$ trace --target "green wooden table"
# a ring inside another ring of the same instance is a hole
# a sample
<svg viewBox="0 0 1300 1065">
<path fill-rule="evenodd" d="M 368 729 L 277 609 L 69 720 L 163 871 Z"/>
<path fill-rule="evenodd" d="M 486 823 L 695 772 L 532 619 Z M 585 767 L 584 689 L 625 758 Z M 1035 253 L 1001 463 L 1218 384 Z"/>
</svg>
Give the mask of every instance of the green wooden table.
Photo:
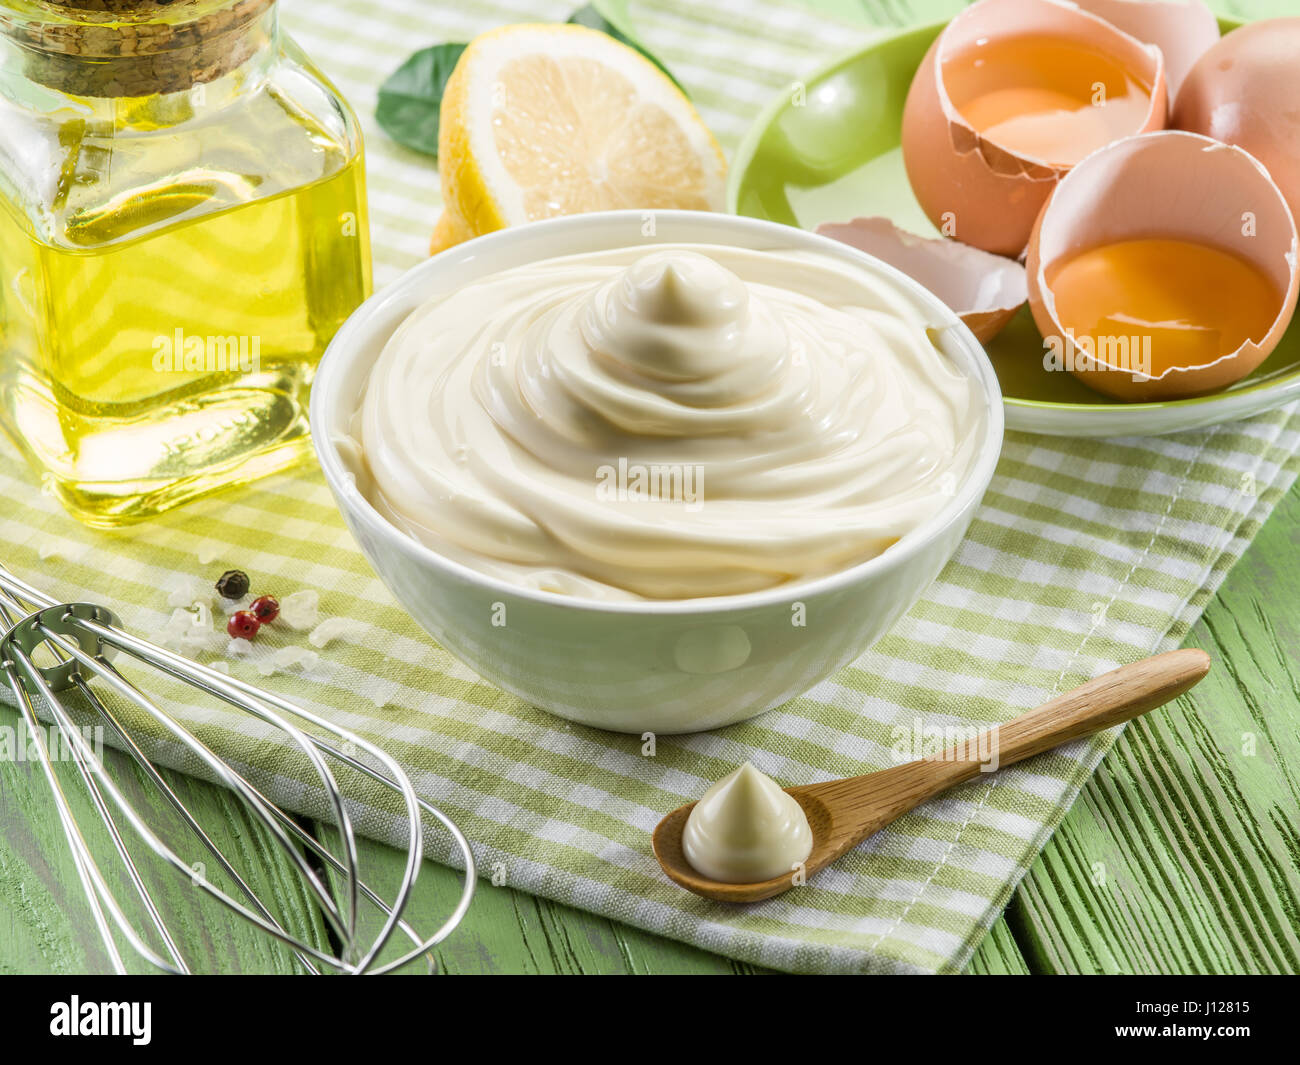
<svg viewBox="0 0 1300 1065">
<path fill-rule="evenodd" d="M 972 973 L 1300 972 L 1300 566 L 1300 490 L 1299 485 L 1277 509 L 1187 641 L 1211 653 L 1216 668 L 1194 693 L 1128 726 L 970 963 Z M 0 973 L 107 971 L 108 967 L 45 786 L 32 762 L 0 759 Z M 483 880 L 468 919 L 436 956 L 448 973 L 726 973 L 755 969 Z M 257 887 L 325 939 L 325 932 L 265 832 L 221 789 L 169 773 L 174 786 L 220 844 L 256 870 Z M 162 874 L 162 909 L 187 955 L 228 970 L 231 957 L 245 971 L 288 971 L 283 954 L 200 900 L 186 882 Z M 430 865 L 413 912 L 431 927 L 450 908 L 460 888 L 455 872 Z M 1235 0 L 1215 5 L 1225 13 L 1256 17 L 1281 11 L 1277 0 Z M 363 861 L 393 866 L 399 856 L 389 848 L 362 840 Z M 873 0 L 815 0 L 848 11 Z M 15 729 L 17 714 L 0 707 L 0 729 Z M 907 19 L 907 0 L 892 0 L 898 21 Z M 137 793 L 146 807 L 160 805 L 142 786 Z"/>
</svg>

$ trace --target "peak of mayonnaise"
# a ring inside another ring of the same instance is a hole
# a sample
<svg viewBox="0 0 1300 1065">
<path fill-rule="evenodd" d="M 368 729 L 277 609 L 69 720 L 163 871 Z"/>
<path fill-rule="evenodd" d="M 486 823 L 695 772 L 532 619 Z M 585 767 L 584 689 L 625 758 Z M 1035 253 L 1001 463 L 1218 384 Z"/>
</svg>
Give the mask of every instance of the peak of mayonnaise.
<svg viewBox="0 0 1300 1065">
<path fill-rule="evenodd" d="M 932 343 L 920 303 L 890 280 L 825 256 L 702 245 L 661 245 L 562 257 L 509 269 L 436 297 L 413 312 L 389 340 L 372 371 L 354 426 L 373 504 L 403 530 L 450 558 L 520 586 L 592 598 L 678 599 L 719 596 L 789 585 L 873 558 L 942 507 L 973 464 L 983 412 L 974 387 Z"/>
<path fill-rule="evenodd" d="M 618 280 L 628 305 L 644 318 L 665 323 L 692 325 L 742 322 L 747 312 L 749 293 L 743 281 L 723 265 L 703 254 L 691 251 L 648 253 L 623 271 Z"/>
<path fill-rule="evenodd" d="M 683 831 L 683 848 L 687 861 L 698 872 L 714 880 L 729 883 L 754 883 L 792 872 L 811 853 L 813 838 L 807 818 L 798 802 L 747 761 L 708 789 L 692 810 Z"/>
<path fill-rule="evenodd" d="M 637 375 L 642 393 L 695 407 L 725 407 L 743 401 L 780 377 L 790 346 L 782 324 L 761 299 L 752 299 L 750 290 L 740 277 L 715 259 L 695 251 L 665 251 L 646 254 L 596 289 L 583 307 L 581 331 L 591 353 L 614 370 Z"/>
</svg>

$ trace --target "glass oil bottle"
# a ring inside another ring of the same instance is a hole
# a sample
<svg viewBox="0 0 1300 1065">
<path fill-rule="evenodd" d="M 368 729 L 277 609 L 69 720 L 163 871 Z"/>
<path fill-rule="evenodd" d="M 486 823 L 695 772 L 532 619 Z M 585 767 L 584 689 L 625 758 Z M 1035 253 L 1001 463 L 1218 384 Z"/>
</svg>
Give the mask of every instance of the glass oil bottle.
<svg viewBox="0 0 1300 1065">
<path fill-rule="evenodd" d="M 309 452 L 307 402 L 314 369 L 330 337 L 370 290 L 370 261 L 360 131 L 347 104 L 278 27 L 275 0 L 10 0 L 0 13 L 0 424 L 32 464 L 46 489 L 87 524 L 109 528 L 147 517 L 185 501 L 290 466 Z"/>
</svg>

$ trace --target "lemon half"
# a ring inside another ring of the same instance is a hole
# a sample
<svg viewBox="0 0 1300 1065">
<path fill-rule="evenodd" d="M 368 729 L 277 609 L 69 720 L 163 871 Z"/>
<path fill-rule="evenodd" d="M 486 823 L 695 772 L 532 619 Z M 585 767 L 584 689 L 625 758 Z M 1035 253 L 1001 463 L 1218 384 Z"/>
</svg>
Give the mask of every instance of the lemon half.
<svg viewBox="0 0 1300 1065">
<path fill-rule="evenodd" d="M 721 150 L 693 106 L 667 76 L 643 55 L 602 33 L 579 25 L 509 25 L 477 37 L 466 49 L 447 83 L 440 113 L 439 160 L 445 211 L 434 233 L 433 251 L 511 225 L 562 215 L 621 208 L 722 210 L 724 202 L 725 162 Z"/>
</svg>

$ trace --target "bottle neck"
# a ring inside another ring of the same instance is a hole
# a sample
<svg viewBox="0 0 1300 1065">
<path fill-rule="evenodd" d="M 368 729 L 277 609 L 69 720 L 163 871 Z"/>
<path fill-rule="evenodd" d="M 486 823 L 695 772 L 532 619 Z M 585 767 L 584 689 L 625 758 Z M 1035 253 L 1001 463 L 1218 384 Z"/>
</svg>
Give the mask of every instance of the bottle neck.
<svg viewBox="0 0 1300 1065">
<path fill-rule="evenodd" d="M 8 90 L 19 80 L 38 93 L 22 93 L 21 97 L 73 97 L 98 112 L 109 101 L 142 103 L 151 99 L 164 106 L 151 121 L 165 120 L 166 101 L 182 95 L 191 99 L 181 110 L 205 108 L 254 81 L 258 82 L 277 52 L 278 22 L 274 0 L 12 0 L 0 9 L 0 38 L 5 46 L 0 71 Z"/>
</svg>

